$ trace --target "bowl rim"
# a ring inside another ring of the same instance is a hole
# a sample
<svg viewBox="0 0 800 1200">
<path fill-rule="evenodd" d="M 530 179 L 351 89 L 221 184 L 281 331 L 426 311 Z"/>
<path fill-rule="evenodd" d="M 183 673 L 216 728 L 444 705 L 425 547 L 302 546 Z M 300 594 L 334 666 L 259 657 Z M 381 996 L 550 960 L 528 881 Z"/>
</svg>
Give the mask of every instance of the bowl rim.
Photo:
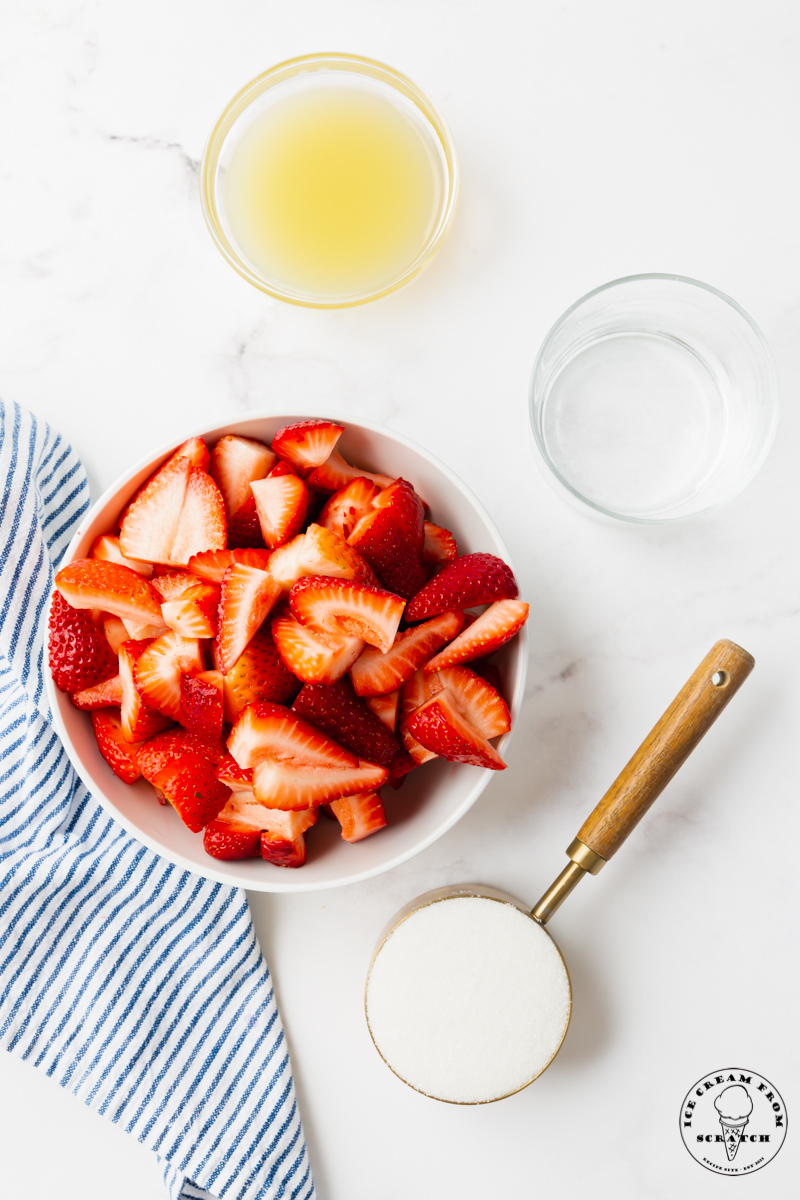
<svg viewBox="0 0 800 1200">
<path fill-rule="evenodd" d="M 451 226 L 459 191 L 459 172 L 457 152 L 451 132 L 440 110 L 416 84 L 400 72 L 381 61 L 360 55 L 337 52 L 318 52 L 288 59 L 274 65 L 249 81 L 230 100 L 217 119 L 206 141 L 199 167 L 199 187 L 202 212 L 212 238 L 225 259 L 245 280 L 262 291 L 282 301 L 304 307 L 330 309 L 355 307 L 381 298 L 402 287 L 422 271 L 440 249 Z M 218 211 L 215 182 L 218 159 L 230 131 L 249 106 L 272 87 L 306 72 L 324 70 L 334 72 L 345 71 L 379 80 L 392 88 L 414 104 L 431 127 L 440 143 L 446 165 L 445 188 L 436 226 L 411 264 L 391 283 L 369 291 L 340 297 L 322 298 L 291 291 L 269 280 L 239 254 L 226 235 Z"/>
<path fill-rule="evenodd" d="M 70 698 L 55 687 L 49 667 L 45 661 L 45 690 L 55 729 L 74 768 L 91 794 L 126 833 L 177 866 L 203 877 L 256 892 L 291 893 L 327 890 L 359 882 L 380 875 L 409 860 L 434 843 L 459 821 L 478 799 L 496 772 L 488 768 L 474 768 L 475 779 L 460 805 L 419 843 L 398 853 L 384 863 L 359 870 L 335 880 L 303 881 L 303 867 L 287 878 L 267 876 L 263 881 L 246 881 L 226 869 L 223 861 L 208 856 L 209 867 L 201 867 L 124 818 L 111 799 L 96 785 L 72 740 L 62 716 L 61 705 L 71 705 Z M 287 416 L 262 409 L 242 412 L 217 425 L 204 422 L 173 438 L 142 458 L 105 490 L 84 515 L 58 565 L 58 569 L 72 561 L 77 547 L 96 514 L 145 470 L 154 470 L 185 440 L 206 435 L 225 436 L 221 430 L 256 420 L 278 421 L 288 423 L 309 418 L 294 414 Z M 476 511 L 492 534 L 501 557 L 513 568 L 506 545 L 489 513 L 459 476 L 435 455 L 411 439 L 382 425 L 339 410 L 334 412 L 321 405 L 316 408 L 317 415 L 393 439 L 427 460 L 446 477 Z M 525 691 L 528 662 L 528 623 L 517 634 L 517 676 L 514 691 L 508 702 L 512 719 L 511 728 L 497 743 L 500 753 L 507 748 L 519 718 Z M 47 602 L 43 628 L 48 630 L 52 593 Z"/>
</svg>

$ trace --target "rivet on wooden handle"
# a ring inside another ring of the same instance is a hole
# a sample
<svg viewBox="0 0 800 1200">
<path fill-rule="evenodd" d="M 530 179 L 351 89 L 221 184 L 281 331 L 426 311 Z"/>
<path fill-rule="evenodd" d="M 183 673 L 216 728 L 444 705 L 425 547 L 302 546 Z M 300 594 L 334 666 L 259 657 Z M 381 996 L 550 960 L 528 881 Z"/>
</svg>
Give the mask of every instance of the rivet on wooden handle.
<svg viewBox="0 0 800 1200">
<path fill-rule="evenodd" d="M 732 641 L 722 640 L 715 644 L 593 811 L 578 833 L 578 839 L 606 861 L 614 855 L 725 707 L 753 669 L 755 659 Z"/>
</svg>

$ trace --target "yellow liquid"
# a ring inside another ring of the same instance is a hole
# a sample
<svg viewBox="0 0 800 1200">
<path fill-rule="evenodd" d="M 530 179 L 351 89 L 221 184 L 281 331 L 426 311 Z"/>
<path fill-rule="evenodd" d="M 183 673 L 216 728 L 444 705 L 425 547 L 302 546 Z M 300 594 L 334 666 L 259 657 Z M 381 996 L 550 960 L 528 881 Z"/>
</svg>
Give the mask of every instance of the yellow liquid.
<svg viewBox="0 0 800 1200">
<path fill-rule="evenodd" d="M 279 99 L 253 121 L 231 154 L 225 182 L 225 208 L 232 235 L 242 254 L 262 275 L 288 290 L 331 300 L 380 290 L 395 281 L 417 259 L 437 221 L 442 200 L 441 169 L 425 131 L 387 97 L 354 87 L 323 87 Z"/>
</svg>

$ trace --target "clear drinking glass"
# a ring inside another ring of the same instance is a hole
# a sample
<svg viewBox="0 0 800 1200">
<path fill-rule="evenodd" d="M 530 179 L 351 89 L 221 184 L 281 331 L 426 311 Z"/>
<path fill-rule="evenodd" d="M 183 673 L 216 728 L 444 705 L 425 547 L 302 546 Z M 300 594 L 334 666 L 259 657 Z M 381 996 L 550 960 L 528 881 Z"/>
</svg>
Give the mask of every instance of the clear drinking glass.
<svg viewBox="0 0 800 1200">
<path fill-rule="evenodd" d="M 664 523 L 710 512 L 743 489 L 761 466 L 774 438 L 778 417 L 777 389 L 771 351 L 756 324 L 733 300 L 708 285 L 680 276 L 652 274 L 621 278 L 592 291 L 569 308 L 548 333 L 537 356 L 530 385 L 530 417 L 535 444 L 557 487 L 601 514 L 634 523 Z"/>
</svg>

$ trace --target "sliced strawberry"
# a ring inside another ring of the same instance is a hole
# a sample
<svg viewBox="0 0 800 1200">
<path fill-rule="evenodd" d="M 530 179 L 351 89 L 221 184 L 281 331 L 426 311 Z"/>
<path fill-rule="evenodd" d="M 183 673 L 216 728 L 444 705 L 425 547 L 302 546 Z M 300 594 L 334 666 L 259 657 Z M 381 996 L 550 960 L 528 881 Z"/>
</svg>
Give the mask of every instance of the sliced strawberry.
<svg viewBox="0 0 800 1200">
<path fill-rule="evenodd" d="M 210 638 L 216 635 L 221 589 L 218 585 L 203 583 L 195 578 L 195 584 L 179 597 L 162 604 L 162 617 L 167 627 L 187 638 Z"/>
<path fill-rule="evenodd" d="M 95 710 L 113 707 L 120 708 L 123 696 L 122 682 L 119 674 L 103 682 L 90 687 L 72 695 L 71 700 L 75 707 L 82 710 Z"/>
<path fill-rule="evenodd" d="M 270 477 L 278 477 L 282 475 L 291 474 L 297 475 L 299 471 L 288 462 L 279 459 L 276 464 L 269 473 Z"/>
<path fill-rule="evenodd" d="M 102 626 L 104 634 L 114 656 L 118 655 L 120 645 L 128 639 L 129 635 L 123 623 L 118 617 L 108 615 L 103 617 L 102 622 Z"/>
<path fill-rule="evenodd" d="M 290 595 L 290 604 L 293 614 L 302 624 L 311 626 L 321 637 L 346 635 L 358 637 L 385 652 L 392 646 L 405 604 L 400 597 L 390 592 L 344 580 L 325 577 L 311 576 L 302 579 L 293 585 Z"/>
<path fill-rule="evenodd" d="M 445 613 L 426 622 L 397 634 L 390 650 L 384 654 L 372 647 L 367 648 L 351 668 L 351 676 L 356 693 L 360 696 L 371 696 L 385 694 L 399 688 L 443 646 L 458 634 L 464 622 L 461 613 Z"/>
<path fill-rule="evenodd" d="M 461 762 L 497 770 L 504 770 L 506 765 L 488 740 L 468 723 L 454 703 L 454 698 L 448 689 L 444 689 L 412 712 L 406 719 L 407 729 L 416 740 L 430 750 L 451 762 Z"/>
<path fill-rule="evenodd" d="M 249 548 L 264 549 L 265 546 L 254 495 L 250 494 L 234 515 L 228 522 L 228 548 Z"/>
<path fill-rule="evenodd" d="M 272 440 L 272 448 L 279 457 L 296 467 L 307 470 L 319 466 L 328 459 L 345 427 L 324 419 L 313 419 L 296 422 L 280 429 Z"/>
<path fill-rule="evenodd" d="M 259 702 L 245 708 L 235 723 L 227 742 L 228 750 L 241 767 L 250 768 L 267 758 L 294 765 L 321 767 L 349 768 L 358 766 L 358 758 L 285 707 L 267 702 Z"/>
<path fill-rule="evenodd" d="M 254 791 L 256 799 L 266 807 L 297 810 L 330 802 L 343 796 L 378 789 L 388 778 L 387 769 L 368 762 L 360 762 L 356 767 L 330 767 L 303 765 L 266 759 L 254 767 Z"/>
<path fill-rule="evenodd" d="M 271 558 L 271 552 L 267 550 L 237 548 L 193 555 L 188 564 L 189 570 L 200 578 L 212 583 L 221 583 L 227 569 L 235 562 L 265 570 Z"/>
<path fill-rule="evenodd" d="M 415 595 L 424 585 L 426 577 L 422 564 L 424 515 L 422 503 L 411 485 L 403 479 L 398 479 L 377 496 L 373 511 L 360 519 L 348 539 L 375 571 L 383 586 L 407 599 Z"/>
<path fill-rule="evenodd" d="M 160 602 L 150 583 L 134 571 L 117 563 L 96 559 L 77 559 L 61 569 L 55 577 L 56 586 L 68 604 L 77 609 L 98 609 L 139 626 L 161 622 Z"/>
<path fill-rule="evenodd" d="M 190 477 L 195 469 L 188 458 L 179 456 L 171 459 L 145 483 L 124 512 L 121 522 L 119 539 L 122 553 L 127 557 L 151 562 L 168 563 L 178 527 Z"/>
<path fill-rule="evenodd" d="M 222 735 L 223 719 L 223 677 L 219 671 L 207 671 L 195 676 L 182 675 L 180 679 L 180 707 L 179 720 L 185 728 L 201 737 L 213 741 L 219 741 Z"/>
<path fill-rule="evenodd" d="M 149 776 L 143 767 L 143 773 L 158 792 L 162 793 L 173 806 L 186 826 L 194 832 L 198 832 L 210 821 L 214 819 L 228 798 L 229 789 L 216 778 L 214 765 L 197 752 L 187 750 L 171 761 L 154 775 Z"/>
<path fill-rule="evenodd" d="M 187 565 L 192 556 L 203 552 L 223 550 L 226 546 L 227 530 L 224 505 L 220 491 L 211 476 L 202 470 L 194 469 L 190 475 L 175 537 L 170 550 L 168 561 L 174 565 Z"/>
<path fill-rule="evenodd" d="M 321 511 L 318 521 L 319 525 L 331 530 L 347 540 L 360 519 L 373 511 L 375 499 L 381 494 L 381 488 L 372 480 L 359 476 L 341 490 L 333 494 L 327 501 Z"/>
<path fill-rule="evenodd" d="M 178 447 L 165 465 L 180 457 L 188 458 L 193 466 L 207 472 L 212 460 L 205 442 L 201 437 L 192 437 Z"/>
<path fill-rule="evenodd" d="M 379 794 L 372 791 L 342 798 L 331 802 L 330 807 L 342 827 L 342 838 L 350 843 L 354 843 L 385 827 L 387 823 L 383 804 Z"/>
<path fill-rule="evenodd" d="M 225 805 L 216 818 L 218 823 L 241 829 L 264 831 L 293 840 L 308 830 L 317 821 L 318 809 L 314 806 L 294 811 L 268 808 L 261 804 L 255 799 L 252 787 L 234 789 Z"/>
<path fill-rule="evenodd" d="M 57 590 L 52 597 L 49 618 L 49 638 L 48 649 L 50 670 L 55 684 L 61 691 L 69 693 L 81 692 L 108 679 L 116 673 L 116 662 L 102 627 L 95 623 L 88 612 L 71 606 Z"/>
<path fill-rule="evenodd" d="M 438 756 L 435 752 L 422 745 L 412 735 L 408 728 L 407 719 L 416 709 L 442 689 L 437 675 L 425 675 L 421 669 L 405 683 L 400 690 L 400 700 L 399 729 L 401 741 L 406 751 L 418 766 Z"/>
<path fill-rule="evenodd" d="M 297 535 L 305 522 L 308 506 L 308 492 L 302 480 L 298 476 L 286 474 L 258 480 L 251 484 L 251 491 L 254 497 L 262 534 L 267 545 L 273 550 Z"/>
<path fill-rule="evenodd" d="M 100 752 L 117 777 L 127 784 L 134 784 L 142 775 L 139 763 L 139 755 L 141 743 L 133 744 L 125 740 L 119 714 L 111 711 L 93 711 L 91 717 L 92 725 Z"/>
<path fill-rule="evenodd" d="M 135 664 L 133 675 L 136 687 L 145 702 L 149 707 L 175 720 L 180 719 L 181 674 L 199 674 L 205 667 L 200 641 L 193 638 L 185 638 L 171 630 L 150 642 Z"/>
<path fill-rule="evenodd" d="M 162 616 L 160 620 L 143 624 L 125 619 L 121 620 L 126 632 L 126 638 L 134 640 L 150 640 L 161 635 L 167 631 L 168 627 Z"/>
<path fill-rule="evenodd" d="M 234 790 L 219 815 L 205 828 L 204 845 L 207 852 L 218 858 L 231 859 L 261 856 L 279 866 L 295 867 L 303 865 L 305 858 L 304 831 L 316 822 L 316 809 L 309 809 L 293 812 L 267 808 L 255 801 L 251 788 L 249 793 Z"/>
<path fill-rule="evenodd" d="M 399 706 L 400 690 L 398 689 L 387 694 L 365 697 L 365 702 L 370 710 L 376 715 L 391 732 L 395 732 L 397 726 Z"/>
<path fill-rule="evenodd" d="M 491 659 L 492 656 L 487 656 L 480 659 L 470 660 L 470 669 L 483 679 L 503 698 L 503 681 L 499 669 Z"/>
<path fill-rule="evenodd" d="M 166 766 L 188 752 L 195 754 L 213 766 L 216 771 L 226 754 L 224 745 L 220 742 L 210 741 L 182 728 L 173 727 L 147 740 L 140 750 L 140 765 L 146 778 L 156 774 Z"/>
<path fill-rule="evenodd" d="M 458 554 L 456 541 L 451 532 L 426 520 L 424 527 L 423 560 L 424 564 L 444 565 L 456 559 Z"/>
<path fill-rule="evenodd" d="M 151 738 L 165 729 L 171 724 L 169 718 L 153 711 L 144 703 L 134 681 L 134 671 L 136 662 L 151 643 L 131 640 L 123 643 L 119 650 L 119 673 L 122 689 L 122 697 L 120 718 L 123 736 L 130 744 Z"/>
<path fill-rule="evenodd" d="M 424 666 L 425 673 L 432 673 L 457 664 L 488 655 L 510 640 L 528 620 L 529 604 L 516 600 L 502 600 L 494 603 L 452 642 Z"/>
<path fill-rule="evenodd" d="M 153 567 L 151 563 L 125 557 L 121 551 L 118 537 L 110 535 L 102 535 L 95 539 L 89 557 L 115 562 L 126 567 L 147 578 L 153 576 Z"/>
<path fill-rule="evenodd" d="M 217 778 L 234 792 L 248 792 L 253 801 L 252 791 L 253 777 L 252 769 L 241 767 L 226 748 L 217 766 Z"/>
<path fill-rule="evenodd" d="M 261 834 L 259 830 L 239 829 L 230 824 L 220 822 L 217 817 L 208 822 L 203 832 L 203 845 L 206 852 L 211 856 L 224 861 L 233 861 L 260 857 L 261 847 Z"/>
<path fill-rule="evenodd" d="M 210 473 L 217 484 L 223 497 L 227 518 L 229 523 L 250 497 L 250 483 L 267 476 L 276 462 L 276 456 L 265 444 L 254 439 L 233 435 L 224 435 L 212 449 Z"/>
<path fill-rule="evenodd" d="M 285 665 L 295 678 L 304 682 L 332 684 L 347 672 L 364 649 L 364 642 L 361 638 L 343 635 L 337 640 L 330 638 L 325 643 L 309 628 L 300 624 L 287 609 L 272 618 L 271 631 L 275 646 Z"/>
<path fill-rule="evenodd" d="M 218 665 L 224 675 L 232 669 L 240 655 L 266 618 L 280 595 L 280 589 L 268 572 L 239 563 L 234 563 L 227 571 L 222 581 L 219 608 L 217 640 L 216 648 Z"/>
<path fill-rule="evenodd" d="M 285 664 L 275 645 L 268 625 L 264 625 L 253 637 L 227 674 L 223 678 L 224 715 L 226 721 L 233 723 L 246 705 L 262 700 L 289 706 L 297 694 L 301 684 Z"/>
<path fill-rule="evenodd" d="M 282 589 L 288 592 L 297 580 L 310 575 L 327 576 L 351 580 L 371 586 L 379 586 L 373 571 L 360 554 L 336 533 L 315 523 L 311 523 L 304 534 L 299 535 L 274 551 L 269 563 L 269 572 Z"/>
<path fill-rule="evenodd" d="M 355 695 L 348 679 L 344 678 L 332 685 L 305 684 L 293 704 L 292 711 L 332 738 L 358 758 L 389 767 L 402 751 L 399 742 L 378 717 Z"/>
<path fill-rule="evenodd" d="M 274 834 L 264 830 L 261 834 L 260 852 L 262 859 L 271 863 L 276 866 L 288 868 L 297 868 L 303 866 L 306 860 L 306 848 L 303 834 L 295 839 L 288 839 L 279 834 Z"/>
<path fill-rule="evenodd" d="M 198 585 L 198 576 L 187 569 L 180 571 L 168 571 L 153 578 L 151 584 L 163 604 L 177 599 L 184 595 L 188 590 Z"/>
<path fill-rule="evenodd" d="M 460 610 L 478 605 L 489 604 L 496 600 L 513 599 L 518 595 L 518 587 L 511 569 L 499 558 L 490 554 L 479 553 L 462 556 L 450 563 L 417 593 L 409 603 L 406 612 L 406 620 L 416 621 L 430 617 L 445 611 Z"/>
<path fill-rule="evenodd" d="M 495 688 L 473 671 L 465 667 L 456 666 L 440 670 L 435 677 L 443 688 L 448 689 L 455 704 L 468 723 L 488 739 L 504 734 L 510 730 L 511 725 L 508 707 Z"/>
<path fill-rule="evenodd" d="M 308 486 L 318 491 L 333 493 L 341 490 L 358 477 L 369 479 L 382 489 L 387 487 L 394 481 L 389 477 L 352 466 L 344 460 L 338 450 L 334 449 L 325 462 L 315 468 L 307 478 Z"/>
</svg>

